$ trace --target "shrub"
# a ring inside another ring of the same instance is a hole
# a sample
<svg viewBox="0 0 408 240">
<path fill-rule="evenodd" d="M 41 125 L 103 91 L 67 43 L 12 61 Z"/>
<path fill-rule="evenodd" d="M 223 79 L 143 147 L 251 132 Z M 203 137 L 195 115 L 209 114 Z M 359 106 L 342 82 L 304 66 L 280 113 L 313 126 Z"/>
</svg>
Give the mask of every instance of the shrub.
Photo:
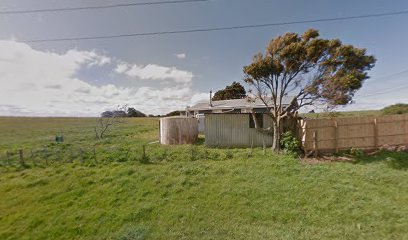
<svg viewBox="0 0 408 240">
<path fill-rule="evenodd" d="M 351 148 L 347 151 L 347 155 L 348 154 L 354 157 L 363 157 L 365 155 L 363 150 L 362 150 L 358 148 Z"/>
<path fill-rule="evenodd" d="M 300 141 L 294 136 L 293 135 L 291 131 L 286 131 L 288 132 L 283 133 L 280 141 L 281 147 L 285 152 L 289 153 L 298 154 L 300 150 Z"/>
<path fill-rule="evenodd" d="M 387 115 L 394 114 L 404 114 L 408 113 L 408 104 L 404 104 L 400 103 L 401 104 L 396 104 L 386 107 L 381 110 L 383 114 Z"/>
<path fill-rule="evenodd" d="M 224 159 L 227 160 L 232 159 L 234 156 L 232 152 L 231 151 L 227 151 L 225 154 L 225 155 Z"/>
</svg>

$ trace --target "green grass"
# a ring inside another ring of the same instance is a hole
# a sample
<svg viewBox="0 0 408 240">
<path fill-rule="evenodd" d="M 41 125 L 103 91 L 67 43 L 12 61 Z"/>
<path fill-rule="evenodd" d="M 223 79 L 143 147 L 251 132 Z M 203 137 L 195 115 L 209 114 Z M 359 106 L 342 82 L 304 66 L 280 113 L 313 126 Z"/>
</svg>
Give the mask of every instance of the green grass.
<svg viewBox="0 0 408 240">
<path fill-rule="evenodd" d="M 299 114 L 303 117 L 316 119 L 335 118 L 354 117 L 358 117 L 375 116 L 379 116 L 383 114 L 381 110 L 367 110 L 363 111 L 353 111 L 335 112 L 331 112 L 311 113 L 307 113 Z"/>
<path fill-rule="evenodd" d="M 138 161 L 142 145 L 157 140 L 158 119 L 130 119 L 124 124 L 111 131 L 105 140 L 98 142 L 93 135 L 93 119 L 66 119 L 0 118 L 0 150 L 39 148 L 46 146 L 52 149 L 97 146 L 100 153 L 97 165 L 90 159 L 82 165 L 77 159 L 72 164 L 55 161 L 35 167 L 29 162 L 27 167 L 0 166 L 0 239 L 408 239 L 408 171 L 403 167 L 408 157 L 406 153 L 383 153 L 374 157 L 360 156 L 355 163 L 303 164 L 291 156 L 263 155 L 262 149 L 254 149 L 251 157 L 250 149 L 207 149 L 204 155 L 204 145 L 192 146 L 163 147 L 156 144 L 146 145 L 150 164 L 143 164 Z M 66 141 L 63 145 L 51 144 L 57 130 L 64 130 Z M 122 159 L 123 147 L 132 152 Z"/>
<path fill-rule="evenodd" d="M 333 118 L 354 117 L 379 116 L 385 115 L 389 115 L 408 114 L 408 104 L 401 103 L 388 106 L 380 110 L 374 110 L 352 111 L 332 112 L 310 113 L 304 113 L 300 115 L 303 117 L 312 118 L 316 119 L 317 118 Z"/>
<path fill-rule="evenodd" d="M 408 104 L 398 103 L 400 104 L 396 104 L 392 105 L 386 107 L 381 110 L 383 113 L 388 115 L 393 114 L 408 114 Z"/>
</svg>

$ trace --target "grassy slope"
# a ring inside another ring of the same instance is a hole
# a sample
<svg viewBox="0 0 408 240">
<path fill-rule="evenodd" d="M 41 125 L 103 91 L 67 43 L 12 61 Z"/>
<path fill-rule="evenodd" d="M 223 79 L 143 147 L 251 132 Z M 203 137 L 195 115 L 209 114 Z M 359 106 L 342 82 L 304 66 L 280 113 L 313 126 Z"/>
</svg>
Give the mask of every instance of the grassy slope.
<svg viewBox="0 0 408 240">
<path fill-rule="evenodd" d="M 145 238 L 154 239 L 408 239 L 408 171 L 390 168 L 380 157 L 354 164 L 344 163 L 305 165 L 288 156 L 263 156 L 260 149 L 255 150 L 253 157 L 247 159 L 248 149 L 229 150 L 209 149 L 208 160 L 190 161 L 189 147 L 162 148 L 156 145 L 149 145 L 149 155 L 166 156 L 151 164 L 143 165 L 136 161 L 120 162 L 107 162 L 89 166 L 79 164 L 57 163 L 52 166 L 26 169 L 2 169 L 0 176 L 0 239 L 141 239 Z M 0 117 L 0 127 L 6 121 L 9 127 L 2 129 L 7 139 L 0 139 L 0 149 L 18 148 L 20 140 L 25 147 L 40 146 L 48 143 L 54 134 L 50 126 L 64 129 L 68 144 L 94 145 L 92 131 L 92 119 L 27 119 L 10 121 Z M 131 146 L 154 140 L 157 133 L 157 120 L 141 119 L 130 121 L 111 133 L 111 137 L 96 145 L 102 147 L 123 144 Z M 20 120 L 27 125 L 20 128 Z M 399 154 L 400 158 L 407 158 L 406 154 Z M 202 153 L 203 147 L 199 146 L 198 151 Z M 28 126 L 37 127 L 33 131 Z"/>
<path fill-rule="evenodd" d="M 356 117 L 375 116 L 379 116 L 383 114 L 385 114 L 380 110 L 367 110 L 363 111 L 350 111 L 336 112 L 330 113 L 326 112 L 318 113 L 302 113 L 301 116 L 314 119 L 319 118 L 317 119 L 324 118 L 329 118 L 334 117 L 338 118 L 347 117 Z"/>
</svg>

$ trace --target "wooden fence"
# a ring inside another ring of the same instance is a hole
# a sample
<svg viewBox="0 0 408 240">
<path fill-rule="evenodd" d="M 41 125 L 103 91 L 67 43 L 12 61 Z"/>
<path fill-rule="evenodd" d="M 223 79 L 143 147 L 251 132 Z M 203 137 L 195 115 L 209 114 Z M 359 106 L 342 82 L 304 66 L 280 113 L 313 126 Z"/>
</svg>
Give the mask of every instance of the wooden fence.
<svg viewBox="0 0 408 240">
<path fill-rule="evenodd" d="M 405 115 L 395 115 L 376 117 L 358 117 L 348 118 L 326 119 L 301 119 L 299 125 L 299 135 L 305 152 L 324 153 L 331 153 L 352 148 L 367 149 L 376 149 L 382 146 L 387 145 L 395 146 L 400 145 L 408 145 L 408 114 Z"/>
</svg>

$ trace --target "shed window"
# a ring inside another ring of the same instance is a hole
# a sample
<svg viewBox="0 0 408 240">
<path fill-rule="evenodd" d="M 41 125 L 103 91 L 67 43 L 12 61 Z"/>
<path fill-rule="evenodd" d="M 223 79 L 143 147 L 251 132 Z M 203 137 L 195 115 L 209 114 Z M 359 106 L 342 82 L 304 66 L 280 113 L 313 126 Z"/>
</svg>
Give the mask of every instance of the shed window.
<svg viewBox="0 0 408 240">
<path fill-rule="evenodd" d="M 258 120 L 259 127 L 262 128 L 264 127 L 263 118 L 263 114 L 261 113 L 256 113 L 255 115 L 257 120 Z M 247 115 L 249 116 L 249 128 L 255 128 L 255 124 L 252 114 Z"/>
</svg>

